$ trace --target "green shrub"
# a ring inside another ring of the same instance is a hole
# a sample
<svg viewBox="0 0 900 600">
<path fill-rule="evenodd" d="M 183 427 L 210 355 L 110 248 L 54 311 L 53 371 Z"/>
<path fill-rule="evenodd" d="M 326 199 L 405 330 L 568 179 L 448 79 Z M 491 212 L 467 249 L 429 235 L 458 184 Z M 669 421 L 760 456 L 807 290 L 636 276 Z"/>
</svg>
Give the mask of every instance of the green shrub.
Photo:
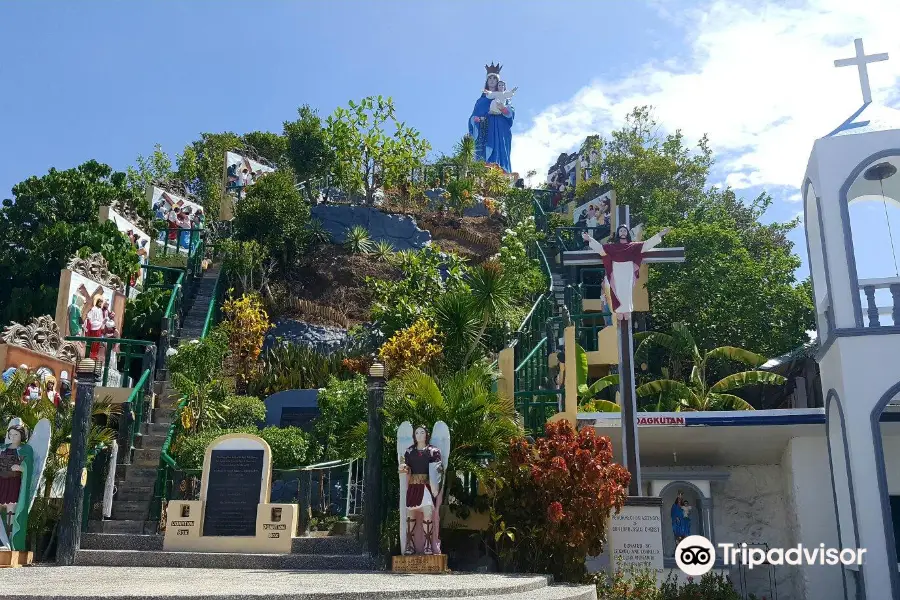
<svg viewBox="0 0 900 600">
<path fill-rule="evenodd" d="M 247 433 L 259 436 L 269 444 L 272 452 L 272 468 L 277 469 L 288 469 L 304 465 L 318 459 L 319 455 L 318 445 L 313 442 L 310 435 L 297 427 L 268 427 L 259 432 L 255 426 L 224 429 L 211 429 L 189 435 L 183 435 L 177 440 L 171 453 L 180 469 L 201 469 L 206 448 L 217 437 L 232 433 Z"/>
<path fill-rule="evenodd" d="M 343 352 L 337 351 L 325 354 L 303 345 L 295 344 L 277 344 L 262 355 L 263 367 L 254 374 L 248 383 L 247 394 L 265 398 L 280 391 L 295 389 L 318 389 L 324 387 L 331 376 L 343 377 L 349 375 L 349 370 L 341 363 L 346 356 Z"/>
<path fill-rule="evenodd" d="M 222 429 L 209 429 L 188 435 L 183 433 L 178 438 L 170 449 L 170 453 L 180 469 L 202 469 L 206 447 L 217 437 L 230 433 L 256 433 L 256 427 L 252 428 Z"/>
<path fill-rule="evenodd" d="M 317 459 L 319 454 L 318 445 L 311 442 L 311 436 L 300 428 L 294 427 L 267 427 L 258 434 L 270 445 L 272 452 L 273 469 L 289 469 L 307 464 Z"/>
<path fill-rule="evenodd" d="M 264 402 L 255 396 L 229 396 L 226 401 L 227 410 L 224 415 L 224 428 L 233 428 L 256 427 L 259 422 L 264 422 L 266 417 L 266 408 Z"/>
<path fill-rule="evenodd" d="M 318 403 L 321 415 L 315 420 L 314 431 L 318 445 L 322 447 L 325 459 L 329 460 L 342 459 L 365 454 L 365 448 L 353 448 L 349 434 L 357 424 L 366 420 L 367 410 L 367 385 L 365 376 L 358 375 L 348 380 L 340 380 L 332 376 L 325 388 L 319 392 Z"/>
</svg>

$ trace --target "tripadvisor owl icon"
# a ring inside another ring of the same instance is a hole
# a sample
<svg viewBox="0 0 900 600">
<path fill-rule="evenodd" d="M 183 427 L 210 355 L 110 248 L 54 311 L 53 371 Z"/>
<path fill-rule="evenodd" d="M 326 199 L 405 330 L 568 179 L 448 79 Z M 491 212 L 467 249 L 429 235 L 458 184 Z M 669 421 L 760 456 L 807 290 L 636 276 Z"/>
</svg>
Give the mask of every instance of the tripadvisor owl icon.
<svg viewBox="0 0 900 600">
<path fill-rule="evenodd" d="M 693 535 L 685 538 L 677 545 L 675 553 L 675 560 L 678 567 L 689 576 L 696 577 L 704 575 L 711 570 L 715 561 L 715 547 L 707 538 L 697 535 Z"/>
</svg>

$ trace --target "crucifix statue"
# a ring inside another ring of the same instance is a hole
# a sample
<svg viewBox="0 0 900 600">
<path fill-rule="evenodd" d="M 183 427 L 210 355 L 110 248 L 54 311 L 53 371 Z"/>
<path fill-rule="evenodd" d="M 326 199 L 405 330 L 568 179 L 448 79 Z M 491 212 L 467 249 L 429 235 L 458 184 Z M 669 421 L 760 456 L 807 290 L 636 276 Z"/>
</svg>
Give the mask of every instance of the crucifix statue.
<svg viewBox="0 0 900 600">
<path fill-rule="evenodd" d="M 635 380 L 633 359 L 634 351 L 631 313 L 633 309 L 633 287 L 638 278 L 640 265 L 644 262 L 683 262 L 685 256 L 683 248 L 669 248 L 655 249 L 670 228 L 666 228 L 645 242 L 634 242 L 631 238 L 629 207 L 617 206 L 617 227 L 610 243 L 601 244 L 585 232 L 583 237 L 593 251 L 600 255 L 606 272 L 606 280 L 610 288 L 612 304 L 618 327 L 619 383 L 623 433 L 623 454 L 625 465 L 631 474 L 629 496 L 641 496 L 642 491 L 637 433 Z M 577 264 L 586 264 L 585 260 L 579 260 Z"/>
<path fill-rule="evenodd" d="M 865 55 L 863 47 L 863 40 L 860 38 L 854 40 L 856 55 L 852 58 L 834 60 L 835 67 L 853 66 L 857 66 L 863 98 L 864 104 L 868 104 L 872 102 L 871 92 L 868 75 L 867 64 L 877 62 L 886 61 L 890 56 L 886 53 L 882 53 L 871 55 Z"/>
</svg>

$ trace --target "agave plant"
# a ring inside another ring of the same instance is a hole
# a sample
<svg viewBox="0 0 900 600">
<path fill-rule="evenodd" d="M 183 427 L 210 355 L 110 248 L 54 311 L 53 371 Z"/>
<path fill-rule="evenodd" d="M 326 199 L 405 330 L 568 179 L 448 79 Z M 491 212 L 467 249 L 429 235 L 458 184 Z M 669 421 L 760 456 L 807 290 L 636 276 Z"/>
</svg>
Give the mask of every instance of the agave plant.
<svg viewBox="0 0 900 600">
<path fill-rule="evenodd" d="M 345 248 L 352 254 L 368 254 L 374 250 L 375 246 L 367 229 L 359 224 L 347 231 L 346 238 L 344 242 Z"/>
<path fill-rule="evenodd" d="M 332 239 L 330 232 L 325 229 L 321 221 L 317 219 L 311 219 L 308 228 L 307 233 L 310 243 L 314 246 L 319 246 L 331 243 Z"/>
<path fill-rule="evenodd" d="M 391 258 L 394 252 L 394 249 L 391 243 L 385 240 L 379 240 L 374 244 L 374 248 L 371 252 L 372 256 L 379 262 L 388 262 Z"/>
</svg>

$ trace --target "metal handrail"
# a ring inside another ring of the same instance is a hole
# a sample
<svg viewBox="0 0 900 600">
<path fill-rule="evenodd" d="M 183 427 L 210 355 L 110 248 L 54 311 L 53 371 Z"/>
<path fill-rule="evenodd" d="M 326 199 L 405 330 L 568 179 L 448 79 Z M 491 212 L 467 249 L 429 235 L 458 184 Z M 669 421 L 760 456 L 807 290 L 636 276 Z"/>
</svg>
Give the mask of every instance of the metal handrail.
<svg viewBox="0 0 900 600">
<path fill-rule="evenodd" d="M 216 279 L 211 297 L 211 301 L 208 307 L 204 323 L 201 334 L 201 339 L 207 336 L 210 328 L 215 311 L 216 302 L 220 289 L 220 283 L 222 279 L 222 273 L 225 271 L 220 271 Z"/>
<path fill-rule="evenodd" d="M 142 437 L 140 431 L 140 426 L 143 421 L 144 407 L 144 402 L 146 394 L 144 389 L 148 382 L 152 369 L 146 368 L 142 375 L 133 389 L 126 402 L 131 404 L 134 418 L 129 428 L 128 436 L 129 450 L 134 450 L 135 446 L 134 441 L 136 437 Z"/>
</svg>

